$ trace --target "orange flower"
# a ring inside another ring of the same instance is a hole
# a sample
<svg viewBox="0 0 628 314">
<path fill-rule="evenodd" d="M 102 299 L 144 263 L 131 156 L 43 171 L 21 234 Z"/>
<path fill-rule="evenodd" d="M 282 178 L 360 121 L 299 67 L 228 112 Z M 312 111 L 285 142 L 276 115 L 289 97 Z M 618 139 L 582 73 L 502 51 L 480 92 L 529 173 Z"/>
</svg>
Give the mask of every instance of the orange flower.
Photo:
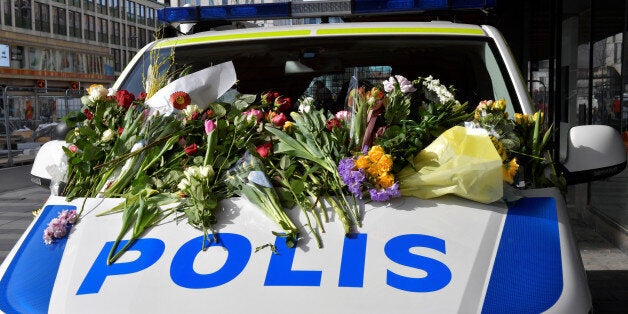
<svg viewBox="0 0 628 314">
<path fill-rule="evenodd" d="M 179 110 L 183 110 L 184 109 L 191 103 L 191 99 L 189 95 L 185 92 L 181 91 L 178 91 L 171 94 L 170 98 L 170 102 L 173 107 Z"/>
<path fill-rule="evenodd" d="M 376 146 L 378 145 L 371 147 L 368 152 L 368 157 L 371 162 L 378 162 L 379 160 L 385 153 L 384 149 L 380 146 Z"/>
<path fill-rule="evenodd" d="M 392 168 L 393 163 L 392 156 L 388 154 L 385 154 L 378 160 L 377 165 L 380 174 L 382 174 L 390 171 Z"/>
<path fill-rule="evenodd" d="M 387 173 L 386 174 L 379 176 L 376 181 L 376 185 L 380 186 L 382 188 L 387 188 L 393 185 L 395 179 L 393 174 Z"/>
<path fill-rule="evenodd" d="M 371 164 L 367 169 L 366 167 L 366 172 L 369 176 L 373 178 L 377 178 L 380 174 L 379 169 L 376 164 Z"/>
<path fill-rule="evenodd" d="M 355 163 L 355 167 L 358 169 L 364 169 L 368 168 L 371 164 L 371 162 L 367 156 L 365 156 L 361 155 L 363 156 L 359 156 Z"/>
</svg>

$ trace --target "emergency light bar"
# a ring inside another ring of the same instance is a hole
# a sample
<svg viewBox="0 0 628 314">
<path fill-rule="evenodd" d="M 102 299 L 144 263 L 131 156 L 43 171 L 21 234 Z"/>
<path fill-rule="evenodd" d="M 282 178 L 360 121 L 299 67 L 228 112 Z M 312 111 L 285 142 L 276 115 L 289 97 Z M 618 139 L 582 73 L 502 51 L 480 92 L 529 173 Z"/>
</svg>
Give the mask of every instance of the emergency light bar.
<svg viewBox="0 0 628 314">
<path fill-rule="evenodd" d="M 233 21 L 285 19 L 330 16 L 336 16 L 340 17 L 352 15 L 362 15 L 408 13 L 436 10 L 483 9 L 495 7 L 496 0 L 337 0 L 321 1 L 295 0 L 291 2 L 232 5 L 177 7 L 169 7 L 158 10 L 158 19 L 163 22 L 170 23 L 190 23 L 206 21 Z"/>
</svg>

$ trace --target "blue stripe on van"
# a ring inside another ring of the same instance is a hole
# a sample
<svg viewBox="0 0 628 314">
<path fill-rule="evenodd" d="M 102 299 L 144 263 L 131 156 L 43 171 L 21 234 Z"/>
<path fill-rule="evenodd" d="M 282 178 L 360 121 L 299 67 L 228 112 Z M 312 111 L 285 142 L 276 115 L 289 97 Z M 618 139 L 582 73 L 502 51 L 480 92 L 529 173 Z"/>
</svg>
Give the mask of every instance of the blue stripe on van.
<svg viewBox="0 0 628 314">
<path fill-rule="evenodd" d="M 68 237 L 56 241 L 50 245 L 46 245 L 43 240 L 43 233 L 49 222 L 64 210 L 75 210 L 76 206 L 66 205 L 48 205 L 42 211 L 39 218 L 35 223 L 16 253 L 0 282 L 0 310 L 9 313 L 47 313 L 53 288 Z"/>
<path fill-rule="evenodd" d="M 524 198 L 509 207 L 483 306 L 482 313 L 539 313 L 548 309 L 556 303 L 562 293 L 563 283 L 559 232 L 557 219 L 556 200 L 552 198 Z"/>
</svg>

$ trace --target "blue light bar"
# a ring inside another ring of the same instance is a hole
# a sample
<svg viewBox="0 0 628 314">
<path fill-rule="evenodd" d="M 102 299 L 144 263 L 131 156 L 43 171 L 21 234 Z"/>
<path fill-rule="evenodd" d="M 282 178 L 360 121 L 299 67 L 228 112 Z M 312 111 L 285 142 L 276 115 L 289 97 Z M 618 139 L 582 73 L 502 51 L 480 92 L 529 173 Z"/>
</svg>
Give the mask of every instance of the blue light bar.
<svg viewBox="0 0 628 314">
<path fill-rule="evenodd" d="M 255 20 L 291 18 L 290 2 L 283 3 L 265 3 L 240 5 L 207 6 L 185 7 L 170 7 L 162 9 L 158 11 L 158 20 L 168 23 L 185 23 L 206 21 L 227 20 L 235 21 L 238 20 Z"/>
<path fill-rule="evenodd" d="M 169 7 L 158 10 L 158 20 L 168 23 L 190 23 L 206 21 L 270 20 L 277 19 L 302 18 L 328 16 L 349 16 L 353 14 L 359 15 L 364 14 L 370 15 L 375 14 L 416 13 L 437 10 L 437 11 L 467 9 L 482 9 L 496 7 L 496 0 L 334 0 L 318 1 L 300 1 L 276 3 L 266 3 L 235 5 L 202 6 L 190 7 Z"/>
<path fill-rule="evenodd" d="M 447 0 L 354 0 L 354 6 L 353 13 L 362 14 L 384 14 L 388 13 L 409 11 L 410 12 L 422 11 L 438 9 L 446 9 L 448 6 Z"/>
</svg>

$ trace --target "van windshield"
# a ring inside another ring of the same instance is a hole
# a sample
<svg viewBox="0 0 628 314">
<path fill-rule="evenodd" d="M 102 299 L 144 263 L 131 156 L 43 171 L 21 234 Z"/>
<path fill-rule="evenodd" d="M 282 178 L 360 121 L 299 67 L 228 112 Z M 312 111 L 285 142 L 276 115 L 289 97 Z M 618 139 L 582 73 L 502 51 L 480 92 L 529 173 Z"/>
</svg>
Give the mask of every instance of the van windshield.
<svg viewBox="0 0 628 314">
<path fill-rule="evenodd" d="M 503 99 L 507 101 L 509 113 L 521 112 L 508 77 L 503 76 L 504 67 L 493 54 L 493 48 L 487 40 L 472 38 L 393 36 L 371 36 L 367 37 L 332 37 L 310 38 L 306 40 L 280 39 L 215 43 L 162 49 L 156 54 L 164 57 L 174 54 L 169 69 L 174 72 L 184 70 L 192 72 L 231 60 L 235 67 L 238 80 L 237 88 L 240 93 L 257 94 L 272 90 L 294 99 L 306 96 L 315 96 L 322 84 L 329 91 L 327 107 L 344 107 L 347 84 L 352 76 L 356 75 L 361 84 L 376 86 L 393 75 L 401 75 L 411 80 L 421 77 L 431 76 L 447 86 L 453 86 L 456 90 L 456 97 L 461 103 L 468 102 L 470 108 L 474 108 L 479 101 L 489 99 Z M 120 87 L 136 94 L 144 90 L 146 73 L 150 65 L 150 52 L 146 52 L 142 59 L 126 78 Z"/>
</svg>

